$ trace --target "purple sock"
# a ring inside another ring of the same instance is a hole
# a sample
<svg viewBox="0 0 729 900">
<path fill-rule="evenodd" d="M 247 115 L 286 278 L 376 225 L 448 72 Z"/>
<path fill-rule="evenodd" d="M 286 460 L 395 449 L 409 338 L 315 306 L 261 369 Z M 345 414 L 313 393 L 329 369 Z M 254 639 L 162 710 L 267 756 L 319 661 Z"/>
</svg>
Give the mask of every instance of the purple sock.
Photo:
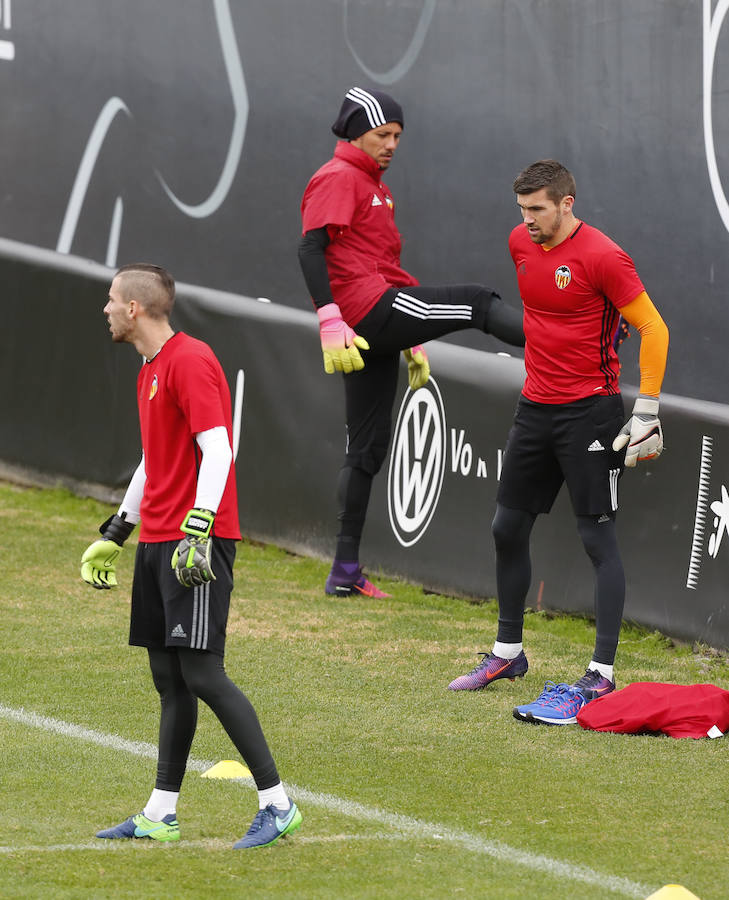
<svg viewBox="0 0 729 900">
<path fill-rule="evenodd" d="M 360 566 L 358 561 L 343 561 L 335 559 L 333 562 L 331 573 L 334 577 L 350 578 L 354 576 L 359 572 Z"/>
</svg>

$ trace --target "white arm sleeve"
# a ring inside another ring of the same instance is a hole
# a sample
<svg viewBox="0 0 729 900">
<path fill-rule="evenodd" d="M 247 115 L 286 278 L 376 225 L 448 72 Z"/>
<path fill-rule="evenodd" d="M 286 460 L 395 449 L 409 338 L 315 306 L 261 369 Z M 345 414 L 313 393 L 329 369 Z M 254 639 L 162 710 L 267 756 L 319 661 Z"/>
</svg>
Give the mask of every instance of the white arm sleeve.
<svg viewBox="0 0 729 900">
<path fill-rule="evenodd" d="M 119 516 L 126 512 L 125 519 L 129 522 L 135 524 L 139 522 L 140 518 L 140 507 L 146 481 L 146 474 L 144 456 L 143 454 L 141 460 L 131 479 L 121 504 L 118 511 Z"/>
<path fill-rule="evenodd" d="M 227 430 L 223 425 L 196 434 L 196 440 L 203 454 L 198 477 L 195 504 L 196 508 L 209 510 L 215 514 L 220 504 L 227 481 L 233 456 Z"/>
</svg>

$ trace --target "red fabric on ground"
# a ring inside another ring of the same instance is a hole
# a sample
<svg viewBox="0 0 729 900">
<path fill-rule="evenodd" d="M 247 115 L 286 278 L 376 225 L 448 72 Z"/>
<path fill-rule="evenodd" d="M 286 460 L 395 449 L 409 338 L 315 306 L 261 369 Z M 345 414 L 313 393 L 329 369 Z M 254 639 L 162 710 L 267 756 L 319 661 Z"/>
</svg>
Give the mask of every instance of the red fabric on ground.
<svg viewBox="0 0 729 900">
<path fill-rule="evenodd" d="M 723 733 L 729 732 L 729 692 L 711 684 L 680 685 L 650 682 L 637 682 L 589 702 L 577 713 L 577 722 L 585 729 L 623 733 L 660 732 L 676 738 L 703 738 L 714 725 Z"/>
</svg>

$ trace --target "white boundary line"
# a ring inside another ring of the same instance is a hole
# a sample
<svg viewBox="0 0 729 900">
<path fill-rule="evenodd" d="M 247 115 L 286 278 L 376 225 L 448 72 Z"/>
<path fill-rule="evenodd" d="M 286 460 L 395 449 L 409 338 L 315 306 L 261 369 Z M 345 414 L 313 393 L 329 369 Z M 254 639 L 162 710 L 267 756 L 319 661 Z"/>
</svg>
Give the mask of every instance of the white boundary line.
<svg viewBox="0 0 729 900">
<path fill-rule="evenodd" d="M 148 851 L 158 852 L 158 848 L 163 850 L 179 846 L 173 842 L 161 843 L 150 841 L 101 841 L 97 840 L 92 843 L 70 844 L 14 846 L 0 846 L 0 856 L 6 855 L 64 852 L 94 851 L 99 852 Z M 402 833 L 388 834 L 381 833 L 363 834 L 350 834 L 322 835 L 296 834 L 296 844 L 339 844 L 371 841 L 386 843 L 412 840 L 411 836 Z M 231 847 L 231 842 L 219 839 L 189 840 L 185 839 L 184 849 L 198 849 L 223 850 L 227 853 Z"/>
<path fill-rule="evenodd" d="M 421 839 L 440 840 L 516 866 L 522 869 L 530 869 L 564 880 L 600 887 L 621 895 L 641 900 L 655 890 L 622 877 L 605 874 L 586 866 L 576 865 L 546 856 L 512 847 L 499 841 L 488 840 L 463 830 L 403 815 L 292 784 L 286 782 L 287 791 L 299 802 L 322 808 L 356 820 L 374 822 L 406 835 L 412 835 Z M 147 758 L 157 758 L 157 748 L 151 743 L 134 741 L 35 713 L 21 708 L 17 709 L 0 704 L 0 718 L 39 729 Z M 212 762 L 189 758 L 188 770 L 202 772 L 213 766 Z M 253 786 L 252 779 L 239 779 L 247 785 Z M 83 844 L 78 849 L 90 849 L 92 845 Z M 56 849 L 64 849 L 65 845 L 56 845 Z M 3 846 L 2 853 L 10 852 Z M 73 844 L 67 849 L 76 849 Z"/>
</svg>

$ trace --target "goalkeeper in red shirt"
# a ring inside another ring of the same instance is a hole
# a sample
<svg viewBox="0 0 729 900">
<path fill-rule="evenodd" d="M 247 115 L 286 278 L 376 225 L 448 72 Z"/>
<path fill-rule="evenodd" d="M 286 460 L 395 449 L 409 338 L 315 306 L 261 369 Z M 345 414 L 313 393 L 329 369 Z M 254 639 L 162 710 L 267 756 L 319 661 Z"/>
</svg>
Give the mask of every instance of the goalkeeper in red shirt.
<svg viewBox="0 0 729 900">
<path fill-rule="evenodd" d="M 498 633 L 493 648 L 472 671 L 450 683 L 450 690 L 480 690 L 497 679 L 523 676 L 529 667 L 522 645 L 524 606 L 531 579 L 529 544 L 537 514 L 548 513 L 563 483 L 567 484 L 580 538 L 594 568 L 596 631 L 595 649 L 585 675 L 572 684 L 549 681 L 537 701 L 514 708 L 517 720 L 570 725 L 583 704 L 615 689 L 614 664 L 625 599 L 625 578 L 615 530 L 619 480 L 625 467 L 659 456 L 663 448 L 662 428 L 658 416 L 660 391 L 667 357 L 668 330 L 644 288 L 630 257 L 605 234 L 574 216 L 576 187 L 573 175 L 556 160 L 540 160 L 523 171 L 512 185 L 524 222 L 512 231 L 509 241 L 524 309 L 526 378 L 506 447 L 493 526 L 499 611 Z M 626 424 L 619 386 L 616 332 L 620 316 L 640 334 L 640 392 Z"/>
<path fill-rule="evenodd" d="M 392 409 L 396 393 L 401 350 L 407 360 L 410 389 L 415 390 L 427 383 L 430 369 L 423 343 L 458 330 L 476 328 L 515 346 L 524 346 L 521 312 L 503 301 L 497 292 L 480 284 L 425 286 L 400 266 L 401 238 L 395 222 L 393 197 L 383 178 L 399 145 L 404 123 L 402 107 L 387 93 L 353 87 L 347 92 L 332 130 L 339 139 L 332 158 L 313 175 L 306 188 L 301 205 L 303 234 L 298 248 L 303 277 L 318 313 L 325 372 L 342 371 L 346 413 L 346 450 L 337 486 L 339 528 L 335 556 L 325 587 L 326 593 L 342 596 L 358 593 L 374 597 L 388 597 L 363 575 L 358 555 L 373 480 L 385 460 L 390 440 Z"/>
<path fill-rule="evenodd" d="M 133 344 L 144 360 L 136 383 L 143 454 L 119 508 L 100 528 L 102 538 L 92 543 L 82 556 L 81 578 L 98 589 L 116 586 L 115 566 L 124 542 L 141 519 L 132 588 L 130 644 L 147 648 L 150 670 L 161 704 L 156 784 L 143 811 L 96 835 L 105 839 L 147 839 L 160 842 L 179 841 L 177 802 L 197 722 L 198 697 L 211 708 L 249 768 L 258 789 L 259 809 L 248 832 L 233 845 L 237 849 L 269 845 L 300 826 L 301 814 L 284 789 L 253 706 L 226 673 L 223 661 L 236 546 L 240 538 L 235 472 L 232 462 L 232 421 L 230 395 L 223 371 L 210 346 L 181 332 L 174 333 L 169 321 L 175 294 L 174 280 L 163 268 L 147 264 L 131 264 L 120 269 L 114 277 L 104 309 L 113 342 Z"/>
</svg>

